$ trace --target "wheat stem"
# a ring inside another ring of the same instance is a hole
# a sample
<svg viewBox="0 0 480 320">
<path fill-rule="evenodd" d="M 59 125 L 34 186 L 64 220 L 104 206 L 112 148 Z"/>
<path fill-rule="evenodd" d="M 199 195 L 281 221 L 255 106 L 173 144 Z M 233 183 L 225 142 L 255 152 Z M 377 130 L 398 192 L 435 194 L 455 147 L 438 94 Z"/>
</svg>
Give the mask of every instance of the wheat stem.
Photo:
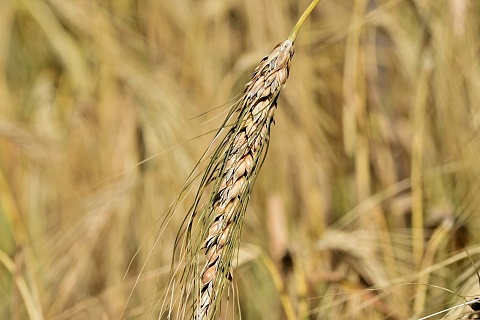
<svg viewBox="0 0 480 320">
<path fill-rule="evenodd" d="M 269 272 L 272 278 L 274 284 L 280 296 L 280 300 L 284 310 L 286 320 L 295 320 L 296 318 L 294 311 L 294 308 L 285 290 L 285 287 L 283 283 L 282 278 L 278 269 L 275 264 L 266 254 L 262 254 L 261 259 Z"/>
<path fill-rule="evenodd" d="M 288 39 L 294 42 L 296 39 L 298 33 L 301 28 L 308 17 L 316 6 L 321 0 L 313 0 L 307 8 L 303 13 L 290 33 L 288 37 Z"/>
</svg>

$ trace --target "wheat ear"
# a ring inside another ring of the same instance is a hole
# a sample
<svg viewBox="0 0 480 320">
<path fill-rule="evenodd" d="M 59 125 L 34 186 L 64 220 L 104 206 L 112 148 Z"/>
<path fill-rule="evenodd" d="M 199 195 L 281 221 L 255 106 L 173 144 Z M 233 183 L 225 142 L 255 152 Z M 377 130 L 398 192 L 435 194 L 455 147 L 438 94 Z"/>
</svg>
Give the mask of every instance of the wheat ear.
<svg viewBox="0 0 480 320">
<path fill-rule="evenodd" d="M 264 58 L 256 69 L 251 81 L 246 85 L 244 98 L 239 107 L 239 117 L 228 133 L 225 139 L 226 144 L 221 143 L 220 147 L 224 155 L 219 163 L 211 168 L 219 185 L 213 188 L 211 212 L 212 218 L 206 236 L 204 246 L 206 250 L 206 261 L 201 273 L 201 284 L 200 297 L 195 314 L 195 319 L 204 319 L 215 312 L 212 302 L 217 300 L 221 295 L 227 280 L 233 278 L 230 271 L 233 253 L 238 243 L 241 223 L 254 181 L 263 161 L 269 141 L 270 128 L 276 107 L 278 95 L 285 84 L 289 74 L 290 64 L 294 51 L 293 41 L 287 40 L 276 46 L 270 54 Z"/>
<path fill-rule="evenodd" d="M 276 46 L 269 55 L 263 58 L 255 70 L 251 80 L 246 85 L 241 99 L 237 101 L 213 140 L 218 139 L 225 128 L 229 127 L 228 131 L 211 154 L 197 192 L 195 200 L 185 220 L 185 227 L 179 234 L 178 243 L 182 238 L 181 255 L 181 294 L 177 301 L 171 301 L 172 305 L 177 305 L 177 318 L 192 318 L 198 320 L 213 319 L 220 302 L 225 286 L 232 278 L 232 264 L 233 256 L 239 242 L 242 223 L 252 188 L 266 154 L 269 141 L 270 129 L 277 103 L 277 99 L 288 78 L 291 60 L 294 53 L 294 41 L 287 39 Z M 200 269 L 200 253 L 201 249 L 205 249 L 206 260 Z M 186 307 L 189 299 L 193 299 L 192 309 L 187 312 Z M 209 194 L 208 199 L 202 206 L 200 203 L 205 194 Z M 174 279 L 171 287 L 175 286 Z"/>
<path fill-rule="evenodd" d="M 279 94 L 285 85 L 289 75 L 291 60 L 294 54 L 294 42 L 301 25 L 319 1 L 314 0 L 301 17 L 287 39 L 276 46 L 269 55 L 263 58 L 255 70 L 251 80 L 246 84 L 243 96 L 234 106 L 212 141 L 217 140 L 226 128 L 230 128 L 211 155 L 202 178 L 195 200 L 185 221 L 185 228 L 178 234 L 183 236 L 181 251 L 181 262 L 183 269 L 181 276 L 181 294 L 179 298 L 172 297 L 172 305 L 178 304 L 178 317 L 186 318 L 188 313 L 192 319 L 198 320 L 213 319 L 215 315 L 226 285 L 233 277 L 231 272 L 234 253 L 239 243 L 242 223 L 253 185 L 266 156 L 270 137 L 270 127 L 273 122 Z M 206 260 L 201 269 L 199 265 L 200 249 L 205 249 Z M 189 312 L 186 306 L 190 299 L 194 300 Z M 208 200 L 201 205 L 201 199 L 208 193 Z M 176 283 L 173 278 L 172 291 Z"/>
</svg>

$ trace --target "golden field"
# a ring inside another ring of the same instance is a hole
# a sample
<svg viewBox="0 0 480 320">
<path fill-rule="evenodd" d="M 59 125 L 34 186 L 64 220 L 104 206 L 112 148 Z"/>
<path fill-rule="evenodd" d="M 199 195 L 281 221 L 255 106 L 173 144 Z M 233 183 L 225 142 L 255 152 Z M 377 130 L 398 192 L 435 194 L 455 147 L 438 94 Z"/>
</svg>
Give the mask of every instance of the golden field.
<svg viewBox="0 0 480 320">
<path fill-rule="evenodd" d="M 174 244 L 179 228 L 195 196 L 198 181 L 183 193 L 173 215 L 168 210 L 218 129 L 232 101 L 241 94 L 257 63 L 279 42 L 284 40 L 310 1 L 276 0 L 139 0 L 0 0 L 0 319 L 167 319 L 162 307 L 171 269 Z M 220 319 L 418 319 L 470 300 L 480 293 L 480 285 L 473 262 L 480 267 L 480 3 L 476 0 L 322 0 L 299 33 L 289 79 L 280 96 L 267 157 L 253 189 L 245 217 L 231 285 L 227 291 L 219 315 Z M 458 319 L 473 312 L 467 305 L 429 319 Z"/>
</svg>

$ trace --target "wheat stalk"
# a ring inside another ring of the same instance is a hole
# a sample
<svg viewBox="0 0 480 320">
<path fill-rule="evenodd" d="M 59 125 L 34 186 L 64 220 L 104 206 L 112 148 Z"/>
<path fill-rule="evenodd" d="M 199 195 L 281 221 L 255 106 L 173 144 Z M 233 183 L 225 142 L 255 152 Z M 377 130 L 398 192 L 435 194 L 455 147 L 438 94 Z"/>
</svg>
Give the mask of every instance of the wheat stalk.
<svg viewBox="0 0 480 320">
<path fill-rule="evenodd" d="M 227 116 L 225 121 L 215 136 L 211 145 L 218 139 L 226 127 L 230 128 L 211 155 L 199 186 L 195 200 L 185 221 L 185 226 L 179 234 L 183 236 L 180 255 L 183 269 L 181 273 L 181 297 L 172 298 L 171 305 L 177 305 L 179 317 L 184 318 L 188 315 L 195 320 L 202 320 L 214 318 L 226 285 L 232 278 L 232 260 L 239 243 L 242 223 L 253 185 L 266 156 L 270 137 L 270 128 L 273 121 L 279 95 L 285 85 L 289 75 L 291 60 L 294 54 L 294 41 L 302 24 L 319 1 L 314 0 L 299 20 L 287 39 L 276 46 L 269 55 L 265 56 L 255 70 L 251 80 L 246 84 L 243 96 L 234 106 Z M 200 269 L 200 249 L 205 249 L 206 260 Z M 201 200 L 206 193 L 210 195 L 204 205 L 200 205 Z M 175 289 L 175 278 L 171 284 L 171 291 Z M 191 308 L 187 311 L 187 303 L 192 300 Z"/>
</svg>

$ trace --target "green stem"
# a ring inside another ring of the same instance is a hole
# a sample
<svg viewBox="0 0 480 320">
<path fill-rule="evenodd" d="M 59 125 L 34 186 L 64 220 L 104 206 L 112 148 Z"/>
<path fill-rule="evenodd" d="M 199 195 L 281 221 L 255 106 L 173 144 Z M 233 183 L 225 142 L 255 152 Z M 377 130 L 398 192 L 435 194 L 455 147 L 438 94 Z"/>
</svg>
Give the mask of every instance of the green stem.
<svg viewBox="0 0 480 320">
<path fill-rule="evenodd" d="M 316 6 L 321 0 L 313 0 L 304 12 L 293 29 L 292 30 L 288 37 L 288 39 L 294 42 L 300 29 L 307 18 Z"/>
</svg>

